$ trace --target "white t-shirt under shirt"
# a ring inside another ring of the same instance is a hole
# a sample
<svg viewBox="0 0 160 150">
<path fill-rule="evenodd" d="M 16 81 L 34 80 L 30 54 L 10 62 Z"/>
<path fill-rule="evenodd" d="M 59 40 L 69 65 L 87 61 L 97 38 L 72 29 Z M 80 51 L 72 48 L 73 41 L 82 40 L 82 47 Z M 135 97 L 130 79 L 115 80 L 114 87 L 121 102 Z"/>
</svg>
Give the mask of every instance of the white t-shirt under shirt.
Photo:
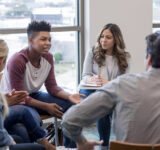
<svg viewBox="0 0 160 150">
<path fill-rule="evenodd" d="M 98 64 L 94 61 L 93 57 L 93 53 L 92 50 L 90 50 L 87 55 L 84 62 L 83 73 L 83 82 L 87 83 L 87 82 L 91 76 L 100 74 L 102 78 L 103 81 L 115 79 L 118 75 L 120 75 L 119 67 L 118 66 L 116 57 L 108 55 L 104 56 L 106 57 L 105 59 L 104 66 L 98 67 Z M 108 68 L 108 72 L 107 70 Z"/>
<path fill-rule="evenodd" d="M 105 64 L 105 66 L 103 66 L 99 69 L 101 70 L 100 73 L 102 80 L 106 81 L 104 80 L 111 80 L 109 79 L 111 75 L 112 76 L 115 65 L 115 61 L 113 57 L 114 56 L 108 55 L 106 55 Z"/>
</svg>

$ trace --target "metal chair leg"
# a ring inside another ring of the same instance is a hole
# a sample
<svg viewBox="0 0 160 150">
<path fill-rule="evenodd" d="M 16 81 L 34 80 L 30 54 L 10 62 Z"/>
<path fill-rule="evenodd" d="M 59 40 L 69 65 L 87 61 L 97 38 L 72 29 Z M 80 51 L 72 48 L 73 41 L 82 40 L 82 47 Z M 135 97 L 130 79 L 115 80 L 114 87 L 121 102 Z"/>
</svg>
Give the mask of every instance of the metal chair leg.
<svg viewBox="0 0 160 150">
<path fill-rule="evenodd" d="M 58 124 L 57 119 L 58 118 L 54 117 L 54 121 L 55 129 L 55 145 L 56 147 L 59 146 L 59 141 L 58 138 L 59 140 L 58 133 Z"/>
</svg>

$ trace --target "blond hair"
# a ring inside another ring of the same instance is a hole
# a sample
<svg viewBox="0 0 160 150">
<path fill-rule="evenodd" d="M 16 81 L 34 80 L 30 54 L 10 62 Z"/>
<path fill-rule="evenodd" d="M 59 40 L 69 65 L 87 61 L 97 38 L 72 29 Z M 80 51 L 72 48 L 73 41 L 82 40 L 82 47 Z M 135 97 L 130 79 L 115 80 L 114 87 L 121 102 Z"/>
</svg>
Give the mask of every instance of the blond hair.
<svg viewBox="0 0 160 150">
<path fill-rule="evenodd" d="M 0 57 L 4 57 L 8 55 L 9 48 L 8 47 L 6 43 L 3 39 L 0 39 Z"/>
<path fill-rule="evenodd" d="M 2 106 L 2 117 L 4 118 L 8 112 L 8 105 L 6 99 L 6 98 L 0 91 L 0 103 Z M 8 47 L 6 43 L 3 39 L 0 39 L 0 58 L 5 57 L 8 55 L 9 48 Z"/>
<path fill-rule="evenodd" d="M 6 98 L 0 91 L 0 105 L 2 105 L 2 114 L 3 120 L 6 115 L 7 115 L 8 111 L 8 105 L 6 99 Z"/>
</svg>

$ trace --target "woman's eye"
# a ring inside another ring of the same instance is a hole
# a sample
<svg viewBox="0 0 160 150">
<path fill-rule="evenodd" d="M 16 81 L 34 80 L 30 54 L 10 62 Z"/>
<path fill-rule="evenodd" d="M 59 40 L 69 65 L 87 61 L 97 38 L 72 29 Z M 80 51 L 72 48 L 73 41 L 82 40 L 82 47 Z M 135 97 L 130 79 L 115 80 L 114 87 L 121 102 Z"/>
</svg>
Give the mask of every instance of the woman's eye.
<svg viewBox="0 0 160 150">
<path fill-rule="evenodd" d="M 112 37 L 110 36 L 105 37 L 108 39 L 112 39 Z"/>
<path fill-rule="evenodd" d="M 100 38 L 104 38 L 104 36 L 100 36 Z"/>
</svg>

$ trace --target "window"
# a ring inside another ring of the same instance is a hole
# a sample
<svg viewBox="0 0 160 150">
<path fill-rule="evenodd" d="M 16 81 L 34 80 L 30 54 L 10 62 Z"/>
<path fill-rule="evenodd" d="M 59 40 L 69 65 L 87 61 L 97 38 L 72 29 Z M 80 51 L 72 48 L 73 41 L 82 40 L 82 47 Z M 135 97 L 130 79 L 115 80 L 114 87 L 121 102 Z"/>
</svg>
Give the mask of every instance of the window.
<svg viewBox="0 0 160 150">
<path fill-rule="evenodd" d="M 158 31 L 160 31 L 160 0 L 153 0 L 153 32 Z"/>
<path fill-rule="evenodd" d="M 0 28 L 25 28 L 31 20 L 45 20 L 50 23 L 55 27 L 56 26 L 75 26 L 78 24 L 77 18 L 78 20 L 77 13 L 77 5 L 78 1 L 76 0 L 49 0 L 8 0 L 7 2 L 4 0 L 0 0 L 0 4 L 1 12 L 0 16 L 1 16 L 0 24 Z"/>
<path fill-rule="evenodd" d="M 10 50 L 9 57 L 10 57 L 16 52 L 22 49 L 27 46 L 27 42 L 26 28 L 28 24 L 33 20 L 44 20 L 48 22 L 52 25 L 52 30 L 51 34 L 52 38 L 52 46 L 50 52 L 54 55 L 55 65 L 55 72 L 58 85 L 67 90 L 71 92 L 75 92 L 77 87 L 78 82 L 80 79 L 81 65 L 80 67 L 81 57 L 81 49 L 83 49 L 83 4 L 83 0 L 40 0 L 10 0 L 6 1 L 4 0 L 0 0 L 0 10 L 1 8 L 0 17 L 0 36 L 6 41 L 8 45 Z"/>
</svg>

